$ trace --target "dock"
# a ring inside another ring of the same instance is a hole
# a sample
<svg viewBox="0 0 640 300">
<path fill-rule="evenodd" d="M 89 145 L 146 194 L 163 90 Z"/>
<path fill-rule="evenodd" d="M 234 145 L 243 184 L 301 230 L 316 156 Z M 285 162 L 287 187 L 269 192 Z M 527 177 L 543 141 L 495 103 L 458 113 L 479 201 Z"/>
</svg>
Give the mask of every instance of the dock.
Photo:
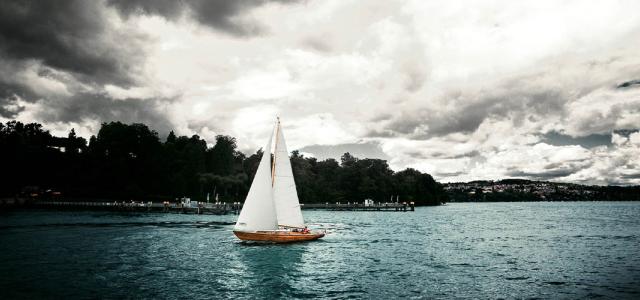
<svg viewBox="0 0 640 300">
<path fill-rule="evenodd" d="M 301 209 L 318 210 L 343 211 L 395 211 L 400 212 L 415 211 L 415 206 L 413 202 L 407 203 L 369 203 L 365 204 L 361 203 L 328 203 L 320 204 L 316 203 L 310 204 L 301 204 Z"/>
<path fill-rule="evenodd" d="M 215 203 L 197 202 L 185 203 L 118 201 L 82 201 L 44 200 L 3 198 L 5 199 L 0 199 L 0 209 L 23 208 L 73 210 L 100 210 L 109 211 L 132 212 L 176 213 L 185 214 L 212 214 L 216 215 L 233 214 L 238 214 L 242 208 L 242 203 L 238 202 L 219 202 Z M 343 203 L 338 202 L 334 203 L 311 203 L 301 204 L 301 208 L 305 210 L 353 211 L 391 211 L 402 212 L 415 211 L 415 206 L 413 202 L 405 203 L 391 202 L 387 203 L 377 202 L 379 203 L 369 202 L 361 203 L 353 202 Z"/>
<path fill-rule="evenodd" d="M 146 212 L 169 213 L 196 214 L 209 214 L 222 215 L 231 213 L 236 214 L 241 210 L 241 204 L 235 203 L 201 203 L 197 205 L 188 206 L 174 203 L 158 203 L 148 202 L 144 203 L 136 202 L 82 202 L 76 201 L 72 202 L 54 201 L 37 201 L 29 205 L 30 207 L 48 209 L 67 209 L 90 210 L 98 210 L 132 212 Z"/>
</svg>

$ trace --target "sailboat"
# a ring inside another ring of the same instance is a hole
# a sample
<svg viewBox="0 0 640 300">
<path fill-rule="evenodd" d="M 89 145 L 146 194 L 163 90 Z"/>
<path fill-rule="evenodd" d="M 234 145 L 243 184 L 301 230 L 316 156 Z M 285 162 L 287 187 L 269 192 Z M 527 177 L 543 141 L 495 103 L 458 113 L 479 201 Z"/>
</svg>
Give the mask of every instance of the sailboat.
<svg viewBox="0 0 640 300">
<path fill-rule="evenodd" d="M 273 130 L 269 139 L 243 206 L 233 231 L 239 239 L 247 241 L 258 241 L 282 243 L 315 240 L 323 237 L 326 233 L 322 232 L 309 231 L 305 225 L 301 210 L 289 157 L 279 117 L 275 126 L 275 134 L 276 140 L 273 160 L 271 163 L 271 155 L 270 151 L 272 146 Z"/>
</svg>

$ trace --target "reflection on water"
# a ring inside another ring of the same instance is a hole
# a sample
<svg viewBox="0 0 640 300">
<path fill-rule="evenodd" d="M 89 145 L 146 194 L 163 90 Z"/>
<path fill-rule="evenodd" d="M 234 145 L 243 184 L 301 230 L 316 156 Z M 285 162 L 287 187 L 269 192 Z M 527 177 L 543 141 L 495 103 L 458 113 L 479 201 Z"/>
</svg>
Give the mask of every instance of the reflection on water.
<svg viewBox="0 0 640 300">
<path fill-rule="evenodd" d="M 180 227 L 205 228 L 209 227 L 216 228 L 223 228 L 224 225 L 232 225 L 236 223 L 232 222 L 227 222 L 205 221 L 196 222 L 192 221 L 165 221 L 163 222 L 100 222 L 78 223 L 61 223 L 18 225 L 12 225 L 0 226 L 0 229 L 24 229 L 40 227 L 118 227 L 140 227 L 144 226 L 159 227 Z"/>
<path fill-rule="evenodd" d="M 234 252 L 239 265 L 242 265 L 244 281 L 245 286 L 253 290 L 252 292 L 265 298 L 272 299 L 278 297 L 286 296 L 288 292 L 293 290 L 295 283 L 302 275 L 300 271 L 302 259 L 307 243 L 293 244 L 289 245 L 279 244 L 265 244 L 259 243 L 237 242 L 234 247 L 242 248 L 238 251 Z"/>
<path fill-rule="evenodd" d="M 303 211 L 310 224 L 327 229 L 328 235 L 319 241 L 285 245 L 248 243 L 237 240 L 231 231 L 236 216 L 153 214 L 122 214 L 102 212 L 62 212 L 32 211 L 4 213 L 0 219 L 0 299 L 25 298 L 156 298 L 172 299 L 251 298 L 512 298 L 640 298 L 640 292 L 640 203 L 514 203 L 452 204 L 440 207 L 420 208 L 415 212 L 345 212 Z"/>
</svg>

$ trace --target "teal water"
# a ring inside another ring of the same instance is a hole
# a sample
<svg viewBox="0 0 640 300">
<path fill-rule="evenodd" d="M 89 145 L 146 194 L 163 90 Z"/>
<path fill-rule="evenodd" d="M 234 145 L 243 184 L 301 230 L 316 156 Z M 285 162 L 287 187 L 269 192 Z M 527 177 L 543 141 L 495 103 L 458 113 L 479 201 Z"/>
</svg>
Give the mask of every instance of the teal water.
<svg viewBox="0 0 640 300">
<path fill-rule="evenodd" d="M 347 212 L 303 211 L 307 222 L 325 228 L 330 233 L 321 241 L 286 245 L 258 245 L 239 242 L 230 231 L 236 216 L 157 214 L 124 214 L 101 212 L 20 211 L 0 214 L 0 299 L 22 298 L 193 299 L 229 298 L 370 298 L 379 299 L 402 298 L 549 298 L 640 298 L 640 202 L 541 203 L 454 203 L 443 206 L 418 208 L 416 212 Z"/>
</svg>

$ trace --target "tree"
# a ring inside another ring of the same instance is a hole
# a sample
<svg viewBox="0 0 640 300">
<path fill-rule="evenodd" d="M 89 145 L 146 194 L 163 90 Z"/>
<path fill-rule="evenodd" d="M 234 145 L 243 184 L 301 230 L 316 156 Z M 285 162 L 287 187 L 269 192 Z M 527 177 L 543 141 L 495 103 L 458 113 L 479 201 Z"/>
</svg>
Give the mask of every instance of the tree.
<svg viewBox="0 0 640 300">
<path fill-rule="evenodd" d="M 92 149 L 96 159 L 94 167 L 98 169 L 97 177 L 98 185 L 104 195 L 120 197 L 142 197 L 146 195 L 147 191 L 162 190 L 162 186 L 158 183 L 164 182 L 160 178 L 163 174 L 162 148 L 157 133 L 143 124 L 133 124 L 129 125 L 117 122 L 103 123 Z"/>
<path fill-rule="evenodd" d="M 216 135 L 216 144 L 208 152 L 209 160 L 208 171 L 216 174 L 227 175 L 234 173 L 235 169 L 235 160 L 237 155 L 236 150 L 237 147 L 235 138 L 223 135 Z"/>
<path fill-rule="evenodd" d="M 187 136 L 177 136 L 172 130 L 167 136 L 165 141 L 161 143 L 157 132 L 142 124 L 126 124 L 119 122 L 103 123 L 97 134 L 90 137 L 88 145 L 85 139 L 76 135 L 75 129 L 71 129 L 66 137 L 54 137 L 39 124 L 11 121 L 0 125 L 0 160 L 4 174 L 11 174 L 3 178 L 0 195 L 13 195 L 28 187 L 60 189 L 69 197 L 153 200 L 169 200 L 181 197 L 189 197 L 197 201 L 204 201 L 207 193 L 214 196 L 214 191 L 224 201 L 244 201 L 264 151 L 260 150 L 248 157 L 238 151 L 235 137 L 216 135 L 216 144 L 209 149 L 206 141 L 197 135 Z M 386 161 L 378 159 L 359 159 L 346 152 L 339 161 L 329 159 L 320 161 L 312 157 L 306 157 L 298 151 L 292 151 L 290 159 L 299 198 L 304 203 L 346 201 L 355 202 L 370 198 L 379 201 L 387 201 L 391 195 L 400 195 L 402 201 L 414 201 L 420 205 L 431 205 L 446 201 L 446 195 L 439 184 L 429 175 L 410 168 L 395 174 Z"/>
</svg>

